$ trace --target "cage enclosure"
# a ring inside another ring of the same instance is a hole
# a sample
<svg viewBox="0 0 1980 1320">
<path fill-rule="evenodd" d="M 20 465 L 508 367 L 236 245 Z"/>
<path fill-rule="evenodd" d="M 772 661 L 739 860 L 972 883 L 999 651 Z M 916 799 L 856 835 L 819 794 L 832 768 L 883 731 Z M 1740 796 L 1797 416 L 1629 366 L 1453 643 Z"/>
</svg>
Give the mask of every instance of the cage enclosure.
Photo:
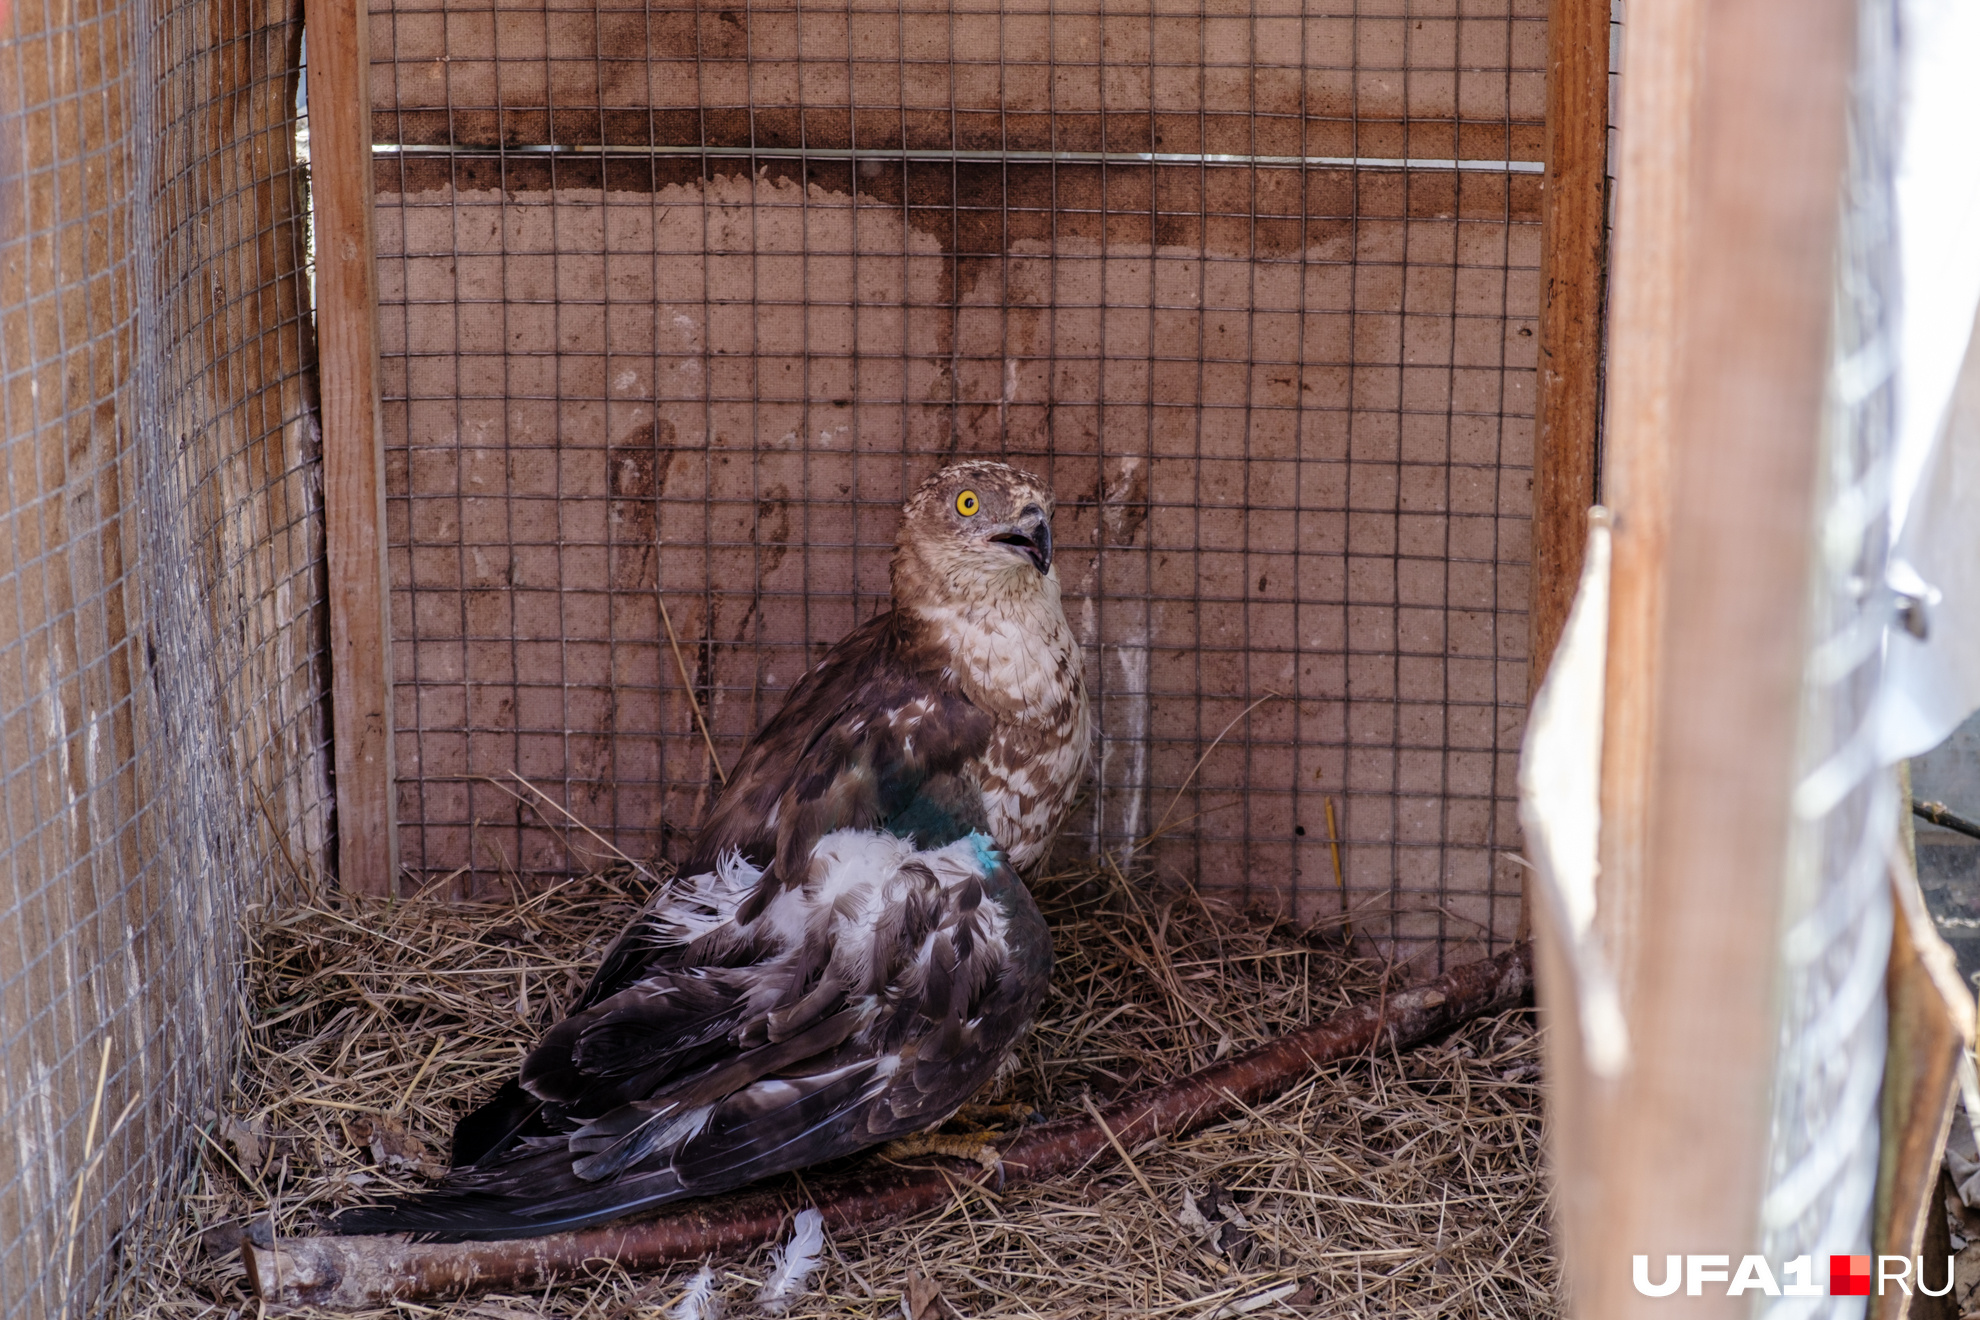
<svg viewBox="0 0 1980 1320">
<path fill-rule="evenodd" d="M 961 8 L 523 11 L 403 5 L 371 19 L 381 370 L 402 864 L 417 874 L 571 871 L 570 831 L 489 781 L 518 772 L 631 856 L 659 856 L 698 820 L 716 776 L 824 648 L 883 605 L 899 504 L 944 459 L 987 453 L 1038 471 L 1059 495 L 1060 569 L 1098 711 L 1100 771 L 1073 846 L 1119 853 L 1160 825 L 1150 863 L 1311 917 L 1362 908 L 1362 929 L 1407 955 L 1494 950 L 1518 925 L 1508 779 L 1522 712 L 1544 15 L 1537 6 L 1472 15 Z M 1327 799 L 1334 799 L 1341 876 L 1330 852 Z"/>
<path fill-rule="evenodd" d="M 310 8 L 290 3 L 16 2 L 0 82 L 0 392 L 8 498 L 0 514 L 0 754 L 7 827 L 0 983 L 0 1316 L 114 1305 L 164 1316 L 243 1301 L 240 1279 L 173 1254 L 217 1224 L 235 1234 L 428 1171 L 448 1121 L 573 991 L 573 976 L 682 849 L 742 747 L 824 649 L 884 606 L 897 510 L 917 481 L 954 458 L 990 455 L 1038 472 L 1058 495 L 1059 571 L 1097 715 L 1093 779 L 1038 886 L 1060 935 L 1061 979 L 1022 1093 L 1070 1107 L 1180 1075 L 1367 996 L 1503 954 L 1525 935 L 1515 782 L 1534 654 L 1550 650 L 1578 576 L 1602 384 L 1613 13 L 1590 0 L 906 0 L 714 5 L 397 0 Z M 1466 1028 L 1417 1061 L 1378 1051 L 1226 1133 L 1242 1150 L 1127 1149 L 1107 1196 L 1152 1200 L 1151 1234 L 1195 1233 L 1196 1283 L 1092 1284 L 1080 1307 L 1332 1310 L 1306 1250 L 1340 1232 L 1358 1298 L 1511 1315 L 1551 1309 L 1531 1023 L 1517 1014 Z M 915 1236 L 872 1237 L 834 1285 L 909 1308 L 930 1267 Z M 1368 1222 L 1300 1180 L 1331 1159 L 1372 1188 L 1423 1141 L 1422 1182 L 1382 1187 L 1399 1217 Z M 1235 1177 L 1247 1196 L 1320 1197 L 1297 1250 L 1225 1212 Z M 1109 1215 L 1051 1219 L 1040 1196 L 1016 1219 L 1117 1274 L 1141 1256 L 1082 1236 Z M 617 1275 L 568 1306 L 662 1304 Z"/>
<path fill-rule="evenodd" d="M 897 507 L 918 478 L 955 456 L 996 455 L 1040 472 L 1059 496 L 1060 569 L 1099 723 L 1095 781 L 1061 848 L 1299 922 L 1347 924 L 1365 953 L 1432 972 L 1506 948 L 1520 924 L 1511 782 L 1524 701 L 1546 14 L 1538 0 L 1457 5 L 520 6 L 375 4 L 361 33 L 339 12 L 312 13 L 307 96 L 300 10 L 286 5 L 15 7 L 9 43 L 5 369 L 10 498 L 7 738 L 11 892 L 6 1004 L 5 1311 L 28 1315 L 115 1272 L 120 1230 L 180 1177 L 192 1131 L 218 1133 L 245 1005 L 243 928 L 345 883 L 468 900 L 596 871 L 614 854 L 662 862 L 696 824 L 720 772 L 823 648 L 882 606 Z M 344 396 L 368 346 L 357 257 L 374 229 L 376 428 Z M 384 592 L 370 590 L 361 534 L 368 492 Z M 390 775 L 355 751 L 383 729 Z"/>
</svg>

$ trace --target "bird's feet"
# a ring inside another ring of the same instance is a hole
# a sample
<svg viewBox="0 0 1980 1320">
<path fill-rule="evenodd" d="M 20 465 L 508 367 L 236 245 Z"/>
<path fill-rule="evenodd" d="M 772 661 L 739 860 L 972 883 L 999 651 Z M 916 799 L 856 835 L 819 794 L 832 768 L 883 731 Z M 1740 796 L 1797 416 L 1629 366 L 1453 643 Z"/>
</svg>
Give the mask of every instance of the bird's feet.
<svg viewBox="0 0 1980 1320">
<path fill-rule="evenodd" d="M 881 1147 L 878 1153 L 883 1158 L 896 1161 L 932 1154 L 977 1162 L 988 1173 L 995 1174 L 1001 1171 L 1001 1153 L 993 1143 L 1004 1135 L 996 1130 L 983 1130 L 965 1133 L 946 1133 L 939 1130 L 912 1134 L 892 1141 Z"/>
<path fill-rule="evenodd" d="M 1033 1107 L 1025 1103 L 1013 1101 L 1002 1103 L 971 1103 L 961 1106 L 948 1122 L 965 1124 L 978 1128 L 1007 1124 L 1012 1127 L 1023 1127 L 1037 1112 Z"/>
<path fill-rule="evenodd" d="M 994 1124 L 1007 1123 L 1013 1128 L 1021 1127 L 1037 1113 L 1034 1108 L 1020 1102 L 989 1104 L 965 1104 L 940 1126 L 887 1143 L 879 1149 L 879 1156 L 894 1161 L 932 1154 L 973 1161 L 1002 1180 L 1001 1152 L 994 1143 L 1008 1134 Z"/>
</svg>

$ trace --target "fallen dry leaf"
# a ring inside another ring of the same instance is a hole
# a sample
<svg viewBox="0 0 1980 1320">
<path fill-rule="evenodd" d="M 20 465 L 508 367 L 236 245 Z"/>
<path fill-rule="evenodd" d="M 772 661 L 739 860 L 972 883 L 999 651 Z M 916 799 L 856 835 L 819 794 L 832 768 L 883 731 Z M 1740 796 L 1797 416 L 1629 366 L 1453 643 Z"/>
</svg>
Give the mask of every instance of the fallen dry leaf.
<svg viewBox="0 0 1980 1320">
<path fill-rule="evenodd" d="M 1183 1194 L 1181 1207 L 1176 1217 L 1179 1225 L 1201 1237 L 1207 1237 L 1212 1233 L 1213 1227 L 1200 1210 L 1191 1191 L 1185 1187 Z"/>
<path fill-rule="evenodd" d="M 901 1307 L 905 1320 L 939 1320 L 943 1313 L 939 1283 L 911 1269 L 906 1274 Z"/>
<path fill-rule="evenodd" d="M 263 1140 L 265 1134 L 258 1130 L 258 1125 L 249 1125 L 230 1114 L 220 1116 L 218 1127 L 219 1136 L 233 1150 L 234 1156 L 242 1171 L 251 1177 L 258 1176 L 266 1160 L 267 1150 Z"/>
</svg>

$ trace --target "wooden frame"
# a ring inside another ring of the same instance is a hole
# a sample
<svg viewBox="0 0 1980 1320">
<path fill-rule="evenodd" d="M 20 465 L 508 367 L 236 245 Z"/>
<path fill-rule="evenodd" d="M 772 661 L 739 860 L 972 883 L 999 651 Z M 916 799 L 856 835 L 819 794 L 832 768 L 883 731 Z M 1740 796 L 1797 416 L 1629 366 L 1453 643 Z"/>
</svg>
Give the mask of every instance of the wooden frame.
<svg viewBox="0 0 1980 1320">
<path fill-rule="evenodd" d="M 1537 691 L 1564 626 L 1581 571 L 1587 509 L 1598 501 L 1596 481 L 1606 275 L 1607 153 L 1611 19 L 1609 0 L 1553 0 L 1549 13 L 1546 127 L 1546 185 L 1542 213 L 1541 299 L 1536 404 L 1529 629 L 1529 695 Z"/>
<path fill-rule="evenodd" d="M 1560 1031 L 1549 1042 L 1560 1231 L 1575 1315 L 1625 1318 L 1665 1314 L 1669 1303 L 1638 1294 L 1631 1281 L 1632 1255 L 1741 1255 L 1754 1249 L 1767 1140 L 1778 905 L 1784 871 L 1825 368 L 1855 6 L 1845 0 L 1669 0 L 1631 9 L 1624 49 L 1618 210 L 1612 272 L 1603 496 L 1614 517 L 1602 778 L 1598 931 L 1617 971 L 1632 1052 L 1619 1077 L 1603 1079 L 1578 1068 Z M 1542 1005 L 1557 1014 L 1572 989 L 1545 960 L 1540 969 Z M 1687 1314 L 1745 1315 L 1748 1302 L 1721 1295 L 1686 1300 Z"/>
<path fill-rule="evenodd" d="M 348 891 L 378 894 L 394 892 L 397 864 L 389 614 L 384 529 L 384 468 L 379 408 L 367 12 L 356 0 L 306 0 L 313 193 L 316 223 L 318 368 L 321 383 L 331 646 L 331 675 L 339 882 Z"/>
</svg>

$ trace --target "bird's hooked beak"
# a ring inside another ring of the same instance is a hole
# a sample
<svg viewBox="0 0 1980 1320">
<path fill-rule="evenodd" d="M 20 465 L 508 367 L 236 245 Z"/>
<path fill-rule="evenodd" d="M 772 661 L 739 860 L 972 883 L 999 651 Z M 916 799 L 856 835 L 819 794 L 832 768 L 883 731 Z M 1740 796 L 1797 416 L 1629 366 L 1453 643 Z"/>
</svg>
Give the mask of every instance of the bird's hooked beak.
<svg viewBox="0 0 1980 1320">
<path fill-rule="evenodd" d="M 1025 555 L 1040 574 L 1049 573 L 1052 562 L 1052 536 L 1050 524 L 1043 510 L 1036 503 L 1026 506 L 1007 530 L 991 536 L 989 541 L 1009 546 Z"/>
</svg>

